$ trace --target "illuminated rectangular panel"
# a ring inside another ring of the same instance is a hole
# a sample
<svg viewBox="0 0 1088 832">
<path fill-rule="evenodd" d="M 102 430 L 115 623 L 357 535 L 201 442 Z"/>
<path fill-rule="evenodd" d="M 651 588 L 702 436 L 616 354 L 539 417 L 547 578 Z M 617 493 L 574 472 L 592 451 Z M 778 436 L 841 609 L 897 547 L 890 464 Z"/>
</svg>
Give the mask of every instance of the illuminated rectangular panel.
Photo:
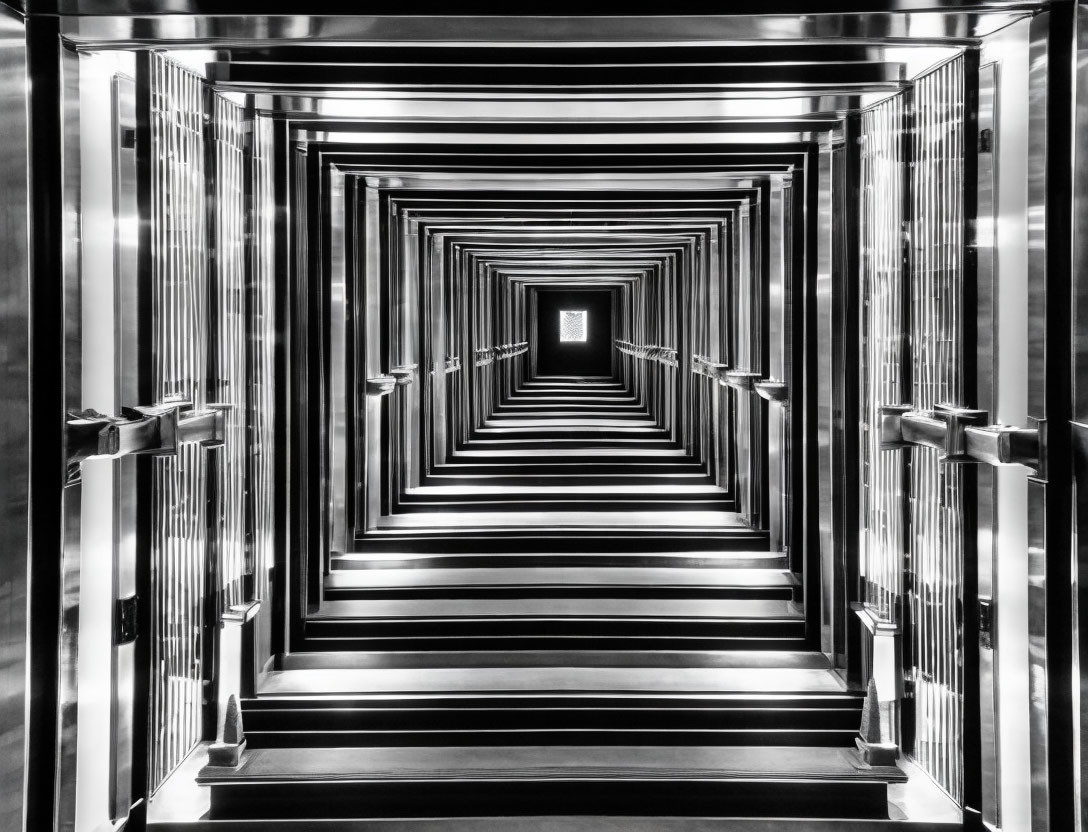
<svg viewBox="0 0 1088 832">
<path fill-rule="evenodd" d="M 587 310 L 559 310 L 560 342 L 587 342 Z"/>
</svg>

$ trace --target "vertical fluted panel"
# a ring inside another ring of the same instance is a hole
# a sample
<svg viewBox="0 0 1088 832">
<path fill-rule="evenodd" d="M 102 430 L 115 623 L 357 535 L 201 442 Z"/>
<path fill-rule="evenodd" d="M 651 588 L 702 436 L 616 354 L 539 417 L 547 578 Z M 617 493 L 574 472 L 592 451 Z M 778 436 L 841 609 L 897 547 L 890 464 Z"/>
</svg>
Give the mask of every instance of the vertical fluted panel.
<svg viewBox="0 0 1088 832">
<path fill-rule="evenodd" d="M 202 84 L 198 76 L 157 54 L 151 56 L 151 187 L 153 342 L 153 378 L 156 403 L 180 401 L 201 409 L 206 403 L 207 331 L 207 282 Z M 151 549 L 152 597 L 151 667 L 149 723 L 149 788 L 154 791 L 202 737 L 202 635 L 207 536 L 205 451 L 198 445 L 183 446 L 177 456 L 155 458 Z"/>
<path fill-rule="evenodd" d="M 964 63 L 961 57 L 942 66 L 915 82 L 915 125 L 911 171 L 913 225 L 911 282 L 912 404 L 917 409 L 929 409 L 938 403 L 963 404 L 963 367 L 964 149 Z M 914 450 L 910 474 L 910 548 L 914 585 L 911 601 L 916 709 L 915 758 L 957 800 L 962 793 L 962 632 L 958 621 L 963 569 L 963 480 L 960 466 L 940 464 L 937 450 L 922 448 Z"/>
<path fill-rule="evenodd" d="M 904 168 L 903 163 L 904 99 L 900 94 L 864 112 L 861 119 L 860 152 L 860 270 L 862 306 L 861 323 L 862 350 L 860 379 L 861 437 L 860 481 L 861 487 L 861 564 L 865 603 L 878 620 L 895 621 L 897 599 L 901 596 L 905 545 L 902 453 L 884 453 L 879 448 L 878 409 L 882 404 L 899 404 L 908 393 L 903 388 L 904 279 L 902 249 Z"/>
<path fill-rule="evenodd" d="M 275 212 L 272 119 L 257 116 L 253 125 L 251 245 L 249 345 L 249 385 L 248 398 L 250 434 L 249 465 L 250 556 L 255 574 L 264 576 L 273 564 L 274 516 L 274 458 L 273 435 L 274 428 L 275 266 Z M 264 588 L 261 580 L 255 583 L 258 594 Z"/>
<path fill-rule="evenodd" d="M 246 314 L 244 144 L 244 109 L 218 94 L 212 94 L 212 170 L 211 183 L 213 237 L 211 278 L 212 282 L 211 305 L 213 336 L 208 400 L 225 409 L 225 440 L 217 470 L 217 572 L 224 606 L 243 602 L 243 577 L 248 570 L 245 558 L 246 388 Z"/>
</svg>

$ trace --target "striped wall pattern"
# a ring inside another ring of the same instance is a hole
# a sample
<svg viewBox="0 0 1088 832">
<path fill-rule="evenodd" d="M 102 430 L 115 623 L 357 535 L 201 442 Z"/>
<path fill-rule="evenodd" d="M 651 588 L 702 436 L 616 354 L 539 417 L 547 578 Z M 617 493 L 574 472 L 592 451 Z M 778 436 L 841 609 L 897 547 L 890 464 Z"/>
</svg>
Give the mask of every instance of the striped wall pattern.
<svg viewBox="0 0 1088 832">
<path fill-rule="evenodd" d="M 206 405 L 208 280 L 202 83 L 198 76 L 159 54 L 151 54 L 151 198 L 153 338 L 153 377 L 156 403 L 187 402 L 199 409 Z M 149 790 L 154 791 L 202 738 L 203 626 L 207 545 L 206 452 L 200 445 L 183 447 L 176 457 L 158 457 L 153 460 L 151 663 L 149 723 Z"/>
<path fill-rule="evenodd" d="M 904 281 L 902 247 L 903 232 L 904 162 L 903 157 L 904 97 L 899 94 L 862 114 L 860 142 L 860 272 L 862 305 L 860 327 L 862 342 L 860 377 L 860 446 L 861 568 L 866 606 L 877 619 L 892 622 L 896 620 L 896 606 L 903 592 L 903 566 L 905 546 L 905 519 L 903 454 L 882 452 L 879 446 L 879 406 L 904 402 L 909 392 L 904 389 Z"/>
<path fill-rule="evenodd" d="M 252 571 L 246 560 L 245 531 L 245 482 L 247 462 L 246 431 L 246 297 L 244 112 L 242 107 L 212 92 L 211 157 L 214 168 L 210 183 L 212 201 L 211 282 L 211 326 L 213 330 L 208 400 L 225 409 L 226 438 L 223 448 L 218 452 L 216 502 L 218 536 L 215 567 L 222 604 L 228 606 L 243 602 L 243 575 Z"/>
<path fill-rule="evenodd" d="M 963 57 L 942 65 L 916 82 L 914 89 L 915 115 L 911 177 L 913 227 L 911 255 L 911 401 L 916 409 L 930 409 L 942 403 L 964 404 L 963 351 L 965 88 Z M 963 774 L 961 740 L 963 717 L 962 629 L 956 620 L 962 593 L 964 534 L 962 523 L 964 501 L 962 468 L 939 463 L 937 450 L 920 448 L 913 451 L 910 475 L 910 560 L 914 577 L 911 604 L 916 720 L 914 757 L 957 801 L 962 795 Z"/>
</svg>

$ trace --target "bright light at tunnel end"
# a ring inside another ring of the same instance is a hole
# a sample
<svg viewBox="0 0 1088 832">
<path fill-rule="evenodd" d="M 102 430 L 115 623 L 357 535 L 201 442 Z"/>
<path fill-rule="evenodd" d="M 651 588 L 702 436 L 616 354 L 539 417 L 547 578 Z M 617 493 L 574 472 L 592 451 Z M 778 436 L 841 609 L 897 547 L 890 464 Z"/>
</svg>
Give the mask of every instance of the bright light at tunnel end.
<svg viewBox="0 0 1088 832">
<path fill-rule="evenodd" d="M 559 310 L 560 342 L 587 342 L 587 329 L 586 310 Z"/>
</svg>

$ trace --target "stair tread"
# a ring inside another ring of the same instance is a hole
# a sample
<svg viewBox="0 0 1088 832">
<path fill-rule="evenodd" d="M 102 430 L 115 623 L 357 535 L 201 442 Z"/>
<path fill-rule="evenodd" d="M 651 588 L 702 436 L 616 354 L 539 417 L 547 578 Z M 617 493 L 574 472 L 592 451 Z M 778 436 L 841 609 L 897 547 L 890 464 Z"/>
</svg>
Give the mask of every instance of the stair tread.
<svg viewBox="0 0 1088 832">
<path fill-rule="evenodd" d="M 580 414 L 574 417 L 564 417 L 557 414 L 553 416 L 532 418 L 524 415 L 506 417 L 501 419 L 489 418 L 484 421 L 484 426 L 497 427 L 514 432 L 529 428 L 546 427 L 573 427 L 582 430 L 590 430 L 596 427 L 617 427 L 627 429 L 645 429 L 647 433 L 658 432 L 662 430 L 653 419 L 611 418 L 607 416 L 597 416 L 590 414 Z"/>
<path fill-rule="evenodd" d="M 318 611 L 307 616 L 311 620 L 343 619 L 366 620 L 397 618 L 507 618 L 674 619 L 730 619 L 753 620 L 774 619 L 803 620 L 803 615 L 788 601 L 772 599 L 580 598 L 516 598 L 508 599 L 408 598 L 385 600 L 327 600 L 322 603 Z"/>
<path fill-rule="evenodd" d="M 245 752 L 238 768 L 205 766 L 198 777 L 199 784 L 219 784 L 253 782 L 376 781 L 484 781 L 593 780 L 741 780 L 870 781 L 886 779 L 854 766 L 851 750 L 837 747 L 749 746 L 496 746 L 406 747 L 250 749 Z"/>
<path fill-rule="evenodd" d="M 689 455 L 683 448 L 648 448 L 642 449 L 620 448 L 584 448 L 577 451 L 578 457 L 627 457 L 636 461 L 642 457 L 682 458 Z M 482 448 L 474 447 L 456 450 L 451 454 L 454 459 L 463 457 L 480 459 L 518 457 L 534 457 L 552 460 L 556 454 L 552 449 L 542 448 L 530 448 L 522 450 L 505 448 Z"/>
<path fill-rule="evenodd" d="M 654 650 L 608 651 L 587 649 L 583 650 L 512 650 L 497 654 L 493 651 L 340 651 L 298 652 L 284 654 L 281 659 L 283 670 L 317 668 L 340 669 L 419 669 L 433 667 L 505 667 L 535 667 L 554 668 L 589 667 L 597 669 L 613 667 L 654 668 L 668 670 L 672 668 L 782 668 L 828 670 L 832 667 L 826 655 L 818 651 L 784 650 L 753 651 L 741 650 L 696 651 L 692 650 Z"/>
<path fill-rule="evenodd" d="M 734 694 L 773 696 L 798 693 L 835 695 L 851 693 L 834 671 L 808 668 L 671 668 L 603 667 L 425 667 L 377 669 L 364 668 L 279 670 L 270 671 L 262 677 L 259 692 L 260 697 L 287 696 L 410 694 L 465 694 L 499 696 L 514 693 L 535 695 L 609 693 L 681 695 Z"/>
<path fill-rule="evenodd" d="M 370 588 L 460 586 L 480 586 L 559 585 L 585 587 L 589 586 L 700 587 L 793 587 L 799 584 L 797 577 L 787 570 L 738 568 L 734 569 L 667 567 L 533 567 L 497 566 L 493 568 L 476 568 L 384 569 L 333 571 L 326 579 L 326 588 Z"/>
<path fill-rule="evenodd" d="M 620 499 L 630 496 L 645 496 L 662 499 L 674 496 L 688 497 L 695 496 L 717 499 L 727 496 L 728 492 L 723 488 L 708 484 L 665 484 L 658 482 L 647 484 L 622 484 L 539 485 L 535 484 L 504 485 L 488 484 L 484 478 L 473 475 L 467 475 L 463 484 L 448 484 L 413 487 L 405 490 L 407 494 L 417 496 L 443 496 L 478 495 L 482 500 L 492 495 L 513 497 L 519 494 L 549 494 L 560 495 L 581 494 L 605 496 L 609 498 Z"/>
<path fill-rule="evenodd" d="M 382 531 L 397 529 L 426 529 L 428 533 L 443 533 L 447 530 L 469 527 L 504 528 L 519 530 L 527 528 L 571 529 L 629 527 L 652 528 L 656 531 L 679 529 L 686 530 L 699 529 L 714 532 L 730 529 L 749 531 L 748 527 L 735 511 L 702 509 L 679 512 L 674 510 L 622 511 L 611 509 L 594 510 L 587 507 L 578 510 L 543 512 L 539 510 L 498 512 L 478 511 L 453 512 L 435 511 L 426 513 L 383 516 L 378 522 L 378 529 Z"/>
</svg>

